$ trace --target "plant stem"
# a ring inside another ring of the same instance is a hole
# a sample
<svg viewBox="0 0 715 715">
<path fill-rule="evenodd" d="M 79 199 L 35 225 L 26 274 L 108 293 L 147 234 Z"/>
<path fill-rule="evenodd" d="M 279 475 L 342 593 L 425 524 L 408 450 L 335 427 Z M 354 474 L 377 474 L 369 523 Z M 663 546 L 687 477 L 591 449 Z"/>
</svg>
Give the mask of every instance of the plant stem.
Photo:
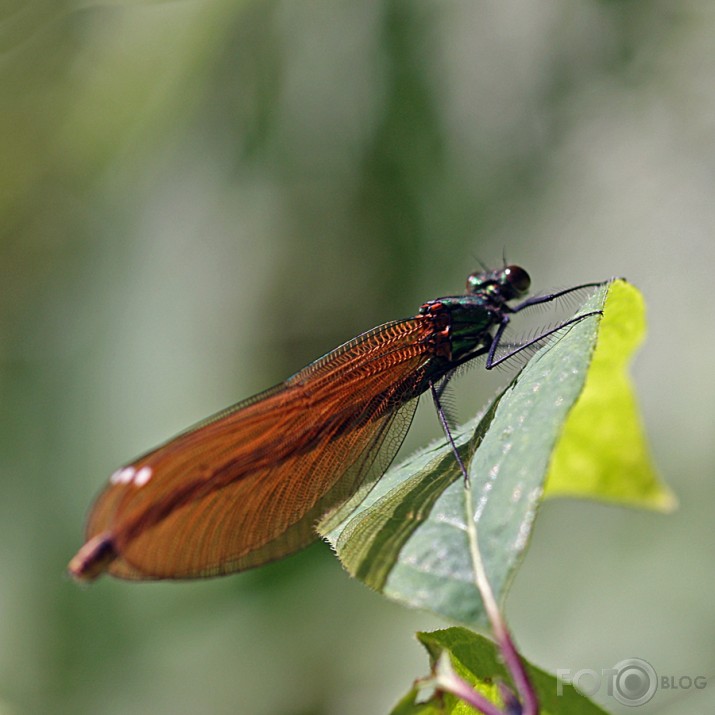
<svg viewBox="0 0 715 715">
<path fill-rule="evenodd" d="M 498 606 L 484 567 L 478 543 L 477 526 L 474 516 L 471 488 L 466 484 L 464 490 L 466 521 L 476 585 L 479 591 L 497 643 L 503 656 L 505 664 L 523 703 L 522 715 L 538 715 L 538 700 L 510 634 L 502 614 Z"/>
</svg>

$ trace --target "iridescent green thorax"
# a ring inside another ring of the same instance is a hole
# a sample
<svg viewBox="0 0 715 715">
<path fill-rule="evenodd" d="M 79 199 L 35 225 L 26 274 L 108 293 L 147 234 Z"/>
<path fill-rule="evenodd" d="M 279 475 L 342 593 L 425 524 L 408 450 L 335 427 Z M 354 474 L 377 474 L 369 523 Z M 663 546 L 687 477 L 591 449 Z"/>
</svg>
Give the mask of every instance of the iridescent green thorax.
<svg viewBox="0 0 715 715">
<path fill-rule="evenodd" d="M 501 312 L 485 294 L 441 298 L 425 303 L 420 310 L 420 315 L 428 317 L 432 324 L 431 341 L 433 356 L 445 358 L 450 362 L 456 361 L 477 347 L 489 345 L 492 338 L 490 329 L 501 321 Z"/>
</svg>

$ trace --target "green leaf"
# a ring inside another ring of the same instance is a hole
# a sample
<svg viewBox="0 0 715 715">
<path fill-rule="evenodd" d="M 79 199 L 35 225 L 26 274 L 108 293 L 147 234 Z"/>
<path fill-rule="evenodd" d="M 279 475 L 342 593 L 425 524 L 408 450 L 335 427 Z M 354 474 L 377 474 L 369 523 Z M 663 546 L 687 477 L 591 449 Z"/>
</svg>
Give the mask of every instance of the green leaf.
<svg viewBox="0 0 715 715">
<path fill-rule="evenodd" d="M 440 655 L 447 653 L 455 673 L 493 702 L 501 705 L 497 685 L 498 680 L 509 685 L 509 679 L 496 646 L 492 641 L 463 628 L 454 627 L 429 633 L 421 633 L 417 636 L 429 653 L 432 669 L 436 668 Z M 524 661 L 525 668 L 537 695 L 542 715 L 604 715 L 604 711 L 570 685 L 559 682 L 556 677 Z M 433 695 L 420 701 L 418 688 L 413 688 L 392 711 L 390 715 L 473 715 L 474 710 L 451 694 Z"/>
<path fill-rule="evenodd" d="M 427 609 L 453 620 L 483 629 L 488 623 L 476 581 L 477 564 L 480 559 L 497 600 L 501 602 L 527 546 L 554 450 L 570 449 L 561 436 L 573 408 L 582 393 L 599 332 L 599 323 L 622 322 L 622 313 L 633 308 L 626 298 L 629 292 L 615 286 L 615 298 L 609 298 L 605 316 L 591 316 L 563 330 L 555 340 L 535 354 L 510 385 L 481 416 L 454 432 L 454 437 L 471 478 L 465 486 L 450 446 L 444 441 L 430 446 L 389 471 L 344 523 L 324 534 L 349 572 L 388 597 L 411 606 Z M 605 355 L 622 354 L 629 341 L 622 339 L 622 331 L 609 328 L 603 336 Z M 603 286 L 582 306 L 581 313 L 603 309 L 609 289 Z M 604 451 L 596 445 L 581 459 L 602 460 Z M 608 361 L 614 370 L 622 370 L 626 359 Z M 560 483 L 578 482 L 581 473 L 575 472 Z M 622 419 L 622 411 L 602 419 Z M 650 494 L 654 493 L 652 480 L 647 483 Z M 619 471 L 619 480 L 628 477 Z"/>
<path fill-rule="evenodd" d="M 436 698 L 431 698 L 429 701 L 419 702 L 419 688 L 413 687 L 400 701 L 391 711 L 389 715 L 443 715 L 444 711 L 442 703 Z"/>
<path fill-rule="evenodd" d="M 583 391 L 569 416 L 552 459 L 544 496 L 590 497 L 639 507 L 670 511 L 678 504 L 675 496 L 659 479 L 652 464 L 639 416 L 632 384 L 627 371 L 629 362 L 645 336 L 645 314 L 643 297 L 635 288 L 624 281 L 615 281 L 609 293 L 596 347 Z"/>
</svg>

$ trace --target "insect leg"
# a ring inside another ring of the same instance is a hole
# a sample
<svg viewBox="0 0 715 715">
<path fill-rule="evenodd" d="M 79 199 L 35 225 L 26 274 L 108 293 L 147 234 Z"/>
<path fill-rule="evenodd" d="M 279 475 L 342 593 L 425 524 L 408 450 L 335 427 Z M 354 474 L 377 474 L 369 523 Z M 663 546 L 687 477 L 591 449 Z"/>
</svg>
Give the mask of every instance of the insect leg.
<svg viewBox="0 0 715 715">
<path fill-rule="evenodd" d="M 468 473 L 456 445 L 443 408 L 440 399 L 440 395 L 444 388 L 441 390 L 430 380 L 429 384 L 435 407 L 441 425 L 447 439 L 453 452 L 466 485 L 469 480 Z"/>
<path fill-rule="evenodd" d="M 502 335 L 508 323 L 508 316 L 504 316 L 504 320 L 501 322 L 490 347 L 486 362 L 485 369 L 491 369 L 513 356 L 568 326 L 576 323 L 588 317 L 598 315 L 602 315 L 604 312 L 599 310 L 586 313 L 575 317 L 547 331 L 500 357 L 495 360 L 494 356 Z"/>
<path fill-rule="evenodd" d="M 505 308 L 511 313 L 516 313 L 535 305 L 551 302 L 565 295 L 582 289 L 599 287 L 611 281 L 601 281 L 599 282 L 586 283 L 556 292 L 544 295 L 528 298 L 518 305 L 512 308 Z"/>
</svg>

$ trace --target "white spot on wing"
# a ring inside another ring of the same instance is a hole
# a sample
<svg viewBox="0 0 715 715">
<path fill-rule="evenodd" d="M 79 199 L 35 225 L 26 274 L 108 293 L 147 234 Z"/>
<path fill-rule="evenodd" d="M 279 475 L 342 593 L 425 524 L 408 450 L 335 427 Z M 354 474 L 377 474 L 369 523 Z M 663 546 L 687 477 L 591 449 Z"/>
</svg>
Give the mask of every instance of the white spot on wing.
<svg viewBox="0 0 715 715">
<path fill-rule="evenodd" d="M 134 477 L 136 471 L 134 467 L 130 466 L 124 468 L 120 470 L 117 476 L 116 483 L 129 483 Z"/>
<path fill-rule="evenodd" d="M 149 481 L 152 476 L 153 472 L 152 468 L 146 465 L 138 470 L 134 476 L 134 484 L 139 487 L 145 485 Z"/>
</svg>

